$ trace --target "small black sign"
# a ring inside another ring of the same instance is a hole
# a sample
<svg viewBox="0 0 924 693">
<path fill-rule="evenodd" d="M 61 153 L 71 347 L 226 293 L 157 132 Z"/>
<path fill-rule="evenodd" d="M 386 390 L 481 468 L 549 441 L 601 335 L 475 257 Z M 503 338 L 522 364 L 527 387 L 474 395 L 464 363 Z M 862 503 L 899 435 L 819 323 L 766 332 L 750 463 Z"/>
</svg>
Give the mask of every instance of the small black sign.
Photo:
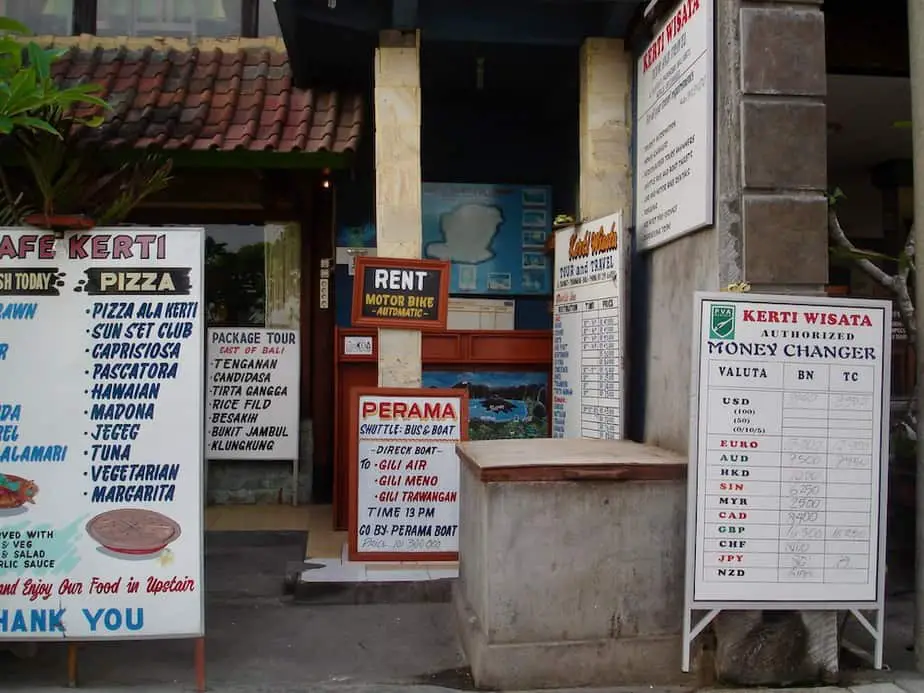
<svg viewBox="0 0 924 693">
<path fill-rule="evenodd" d="M 64 273 L 55 268 L 5 268 L 0 270 L 0 296 L 37 296 L 41 295 L 52 296 L 60 295 L 59 287 L 63 285 Z"/>
<path fill-rule="evenodd" d="M 352 318 L 353 325 L 357 327 L 369 326 L 403 328 L 417 330 L 444 330 L 446 326 L 450 266 L 448 262 L 426 260 L 359 257 L 356 261 Z"/>
</svg>

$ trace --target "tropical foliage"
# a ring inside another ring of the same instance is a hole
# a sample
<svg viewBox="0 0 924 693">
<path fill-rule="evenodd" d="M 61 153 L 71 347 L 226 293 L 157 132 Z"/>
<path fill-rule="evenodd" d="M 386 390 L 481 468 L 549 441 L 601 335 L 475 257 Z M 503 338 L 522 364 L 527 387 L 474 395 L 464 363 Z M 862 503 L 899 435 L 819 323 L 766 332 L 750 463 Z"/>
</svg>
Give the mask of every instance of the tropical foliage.
<svg viewBox="0 0 924 693">
<path fill-rule="evenodd" d="M 51 73 L 51 65 L 64 53 L 61 49 L 43 48 L 33 41 L 24 41 L 31 33 L 27 27 L 10 18 L 0 16 L 0 135 L 12 133 L 16 128 L 31 131 L 41 130 L 55 136 L 59 133 L 49 120 L 48 115 L 57 111 L 63 111 L 80 106 L 92 106 L 102 110 L 108 108 L 107 103 L 96 95 L 99 91 L 99 86 L 94 84 L 81 84 L 63 87 L 56 84 Z M 100 113 L 78 121 L 91 126 L 98 125 L 104 119 Z"/>
<path fill-rule="evenodd" d="M 12 133 L 12 143 L 26 170 L 13 173 L 0 168 L 0 223 L 7 225 L 21 224 L 37 215 L 47 221 L 59 216 L 84 217 L 99 226 L 120 224 L 135 206 L 151 195 L 165 188 L 170 180 L 171 160 L 151 154 L 138 158 L 120 157 L 117 162 L 110 164 L 92 147 L 80 142 L 75 133 L 74 120 L 63 116 L 60 110 L 42 114 L 50 128 L 18 129 Z"/>
<path fill-rule="evenodd" d="M 107 165 L 97 151 L 77 140 L 77 126 L 99 127 L 109 104 L 98 96 L 101 88 L 97 84 L 58 85 L 52 76 L 52 65 L 62 54 L 63 50 L 46 48 L 26 39 L 30 34 L 27 27 L 10 18 L 0 17 L 0 133 L 6 161 L 15 162 L 16 166 L 0 168 L 0 225 L 9 226 L 31 223 L 48 228 L 60 228 L 53 219 L 80 217 L 86 226 L 117 224 L 124 220 L 132 209 L 147 197 L 163 189 L 170 179 L 171 161 L 150 155 L 139 158 L 121 158 L 115 165 Z"/>
</svg>

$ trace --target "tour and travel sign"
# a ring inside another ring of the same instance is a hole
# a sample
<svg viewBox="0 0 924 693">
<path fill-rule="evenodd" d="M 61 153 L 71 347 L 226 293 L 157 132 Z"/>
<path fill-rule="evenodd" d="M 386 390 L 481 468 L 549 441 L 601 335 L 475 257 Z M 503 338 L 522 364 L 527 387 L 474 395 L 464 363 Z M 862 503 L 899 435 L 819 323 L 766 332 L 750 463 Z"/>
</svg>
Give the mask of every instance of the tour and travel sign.
<svg viewBox="0 0 924 693">
<path fill-rule="evenodd" d="M 621 439 L 624 435 L 625 401 L 625 300 L 626 272 L 629 244 L 625 242 L 622 213 L 618 213 L 557 231 L 555 249 L 555 278 L 553 341 L 553 417 L 552 438 Z"/>
<path fill-rule="evenodd" d="M 427 331 L 441 331 L 446 329 L 450 272 L 450 262 L 431 260 L 403 259 L 361 256 L 356 258 L 356 268 L 352 312 L 352 324 L 356 327 L 387 327 Z"/>
<path fill-rule="evenodd" d="M 686 606 L 687 610 L 735 608 L 878 609 L 883 608 L 886 494 L 887 490 L 889 387 L 892 307 L 889 301 L 719 293 L 695 295 L 691 410 Z M 685 657 L 689 649 L 689 633 L 685 633 Z"/>
<path fill-rule="evenodd" d="M 120 228 L 66 234 L 63 238 L 35 229 L 0 230 L 0 598 L 0 640 L 73 640 L 198 637 L 204 634 L 202 511 L 203 230 Z"/>
<path fill-rule="evenodd" d="M 351 394 L 349 553 L 351 560 L 380 561 L 408 560 L 453 561 L 458 559 L 459 495 L 459 462 L 455 444 L 467 438 L 468 394 L 466 390 L 425 388 L 413 389 L 354 388 Z"/>
</svg>

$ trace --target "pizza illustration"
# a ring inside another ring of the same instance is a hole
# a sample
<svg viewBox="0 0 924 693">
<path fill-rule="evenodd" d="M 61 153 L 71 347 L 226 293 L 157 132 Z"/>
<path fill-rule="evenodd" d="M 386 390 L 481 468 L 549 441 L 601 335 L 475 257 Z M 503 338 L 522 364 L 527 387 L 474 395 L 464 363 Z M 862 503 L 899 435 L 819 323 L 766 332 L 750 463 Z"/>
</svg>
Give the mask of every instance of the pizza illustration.
<svg viewBox="0 0 924 693">
<path fill-rule="evenodd" d="M 38 494 L 39 488 L 35 482 L 18 476 L 6 474 L 0 474 L 0 510 L 6 510 L 19 508 L 27 504 L 34 504 L 36 495 Z"/>
<path fill-rule="evenodd" d="M 139 556 L 158 554 L 181 535 L 181 528 L 174 520 L 158 512 L 142 509 L 125 508 L 105 512 L 95 516 L 87 522 L 86 529 L 87 534 L 106 549 L 114 553 Z"/>
</svg>

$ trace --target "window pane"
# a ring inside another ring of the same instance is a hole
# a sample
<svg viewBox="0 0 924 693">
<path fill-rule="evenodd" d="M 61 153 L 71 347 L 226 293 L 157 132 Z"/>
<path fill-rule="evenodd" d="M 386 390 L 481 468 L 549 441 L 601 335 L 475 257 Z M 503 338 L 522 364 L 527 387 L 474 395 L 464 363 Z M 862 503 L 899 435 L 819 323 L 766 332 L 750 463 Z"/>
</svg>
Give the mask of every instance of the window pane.
<svg viewBox="0 0 924 693">
<path fill-rule="evenodd" d="M 97 33 L 101 35 L 198 37 L 198 36 L 215 37 L 241 35 L 242 0 L 97 0 Z"/>
<path fill-rule="evenodd" d="M 0 15 L 10 17 L 26 24 L 35 34 L 70 35 L 72 31 L 73 0 L 0 0 Z"/>
<path fill-rule="evenodd" d="M 259 0 L 258 29 L 258 35 L 262 37 L 267 36 L 273 37 L 282 35 L 275 9 L 273 0 Z"/>
<path fill-rule="evenodd" d="M 206 225 L 205 270 L 205 288 L 209 326 L 298 328 L 300 323 L 301 297 L 301 247 L 300 230 L 298 224 L 271 224 L 264 226 Z"/>
</svg>

